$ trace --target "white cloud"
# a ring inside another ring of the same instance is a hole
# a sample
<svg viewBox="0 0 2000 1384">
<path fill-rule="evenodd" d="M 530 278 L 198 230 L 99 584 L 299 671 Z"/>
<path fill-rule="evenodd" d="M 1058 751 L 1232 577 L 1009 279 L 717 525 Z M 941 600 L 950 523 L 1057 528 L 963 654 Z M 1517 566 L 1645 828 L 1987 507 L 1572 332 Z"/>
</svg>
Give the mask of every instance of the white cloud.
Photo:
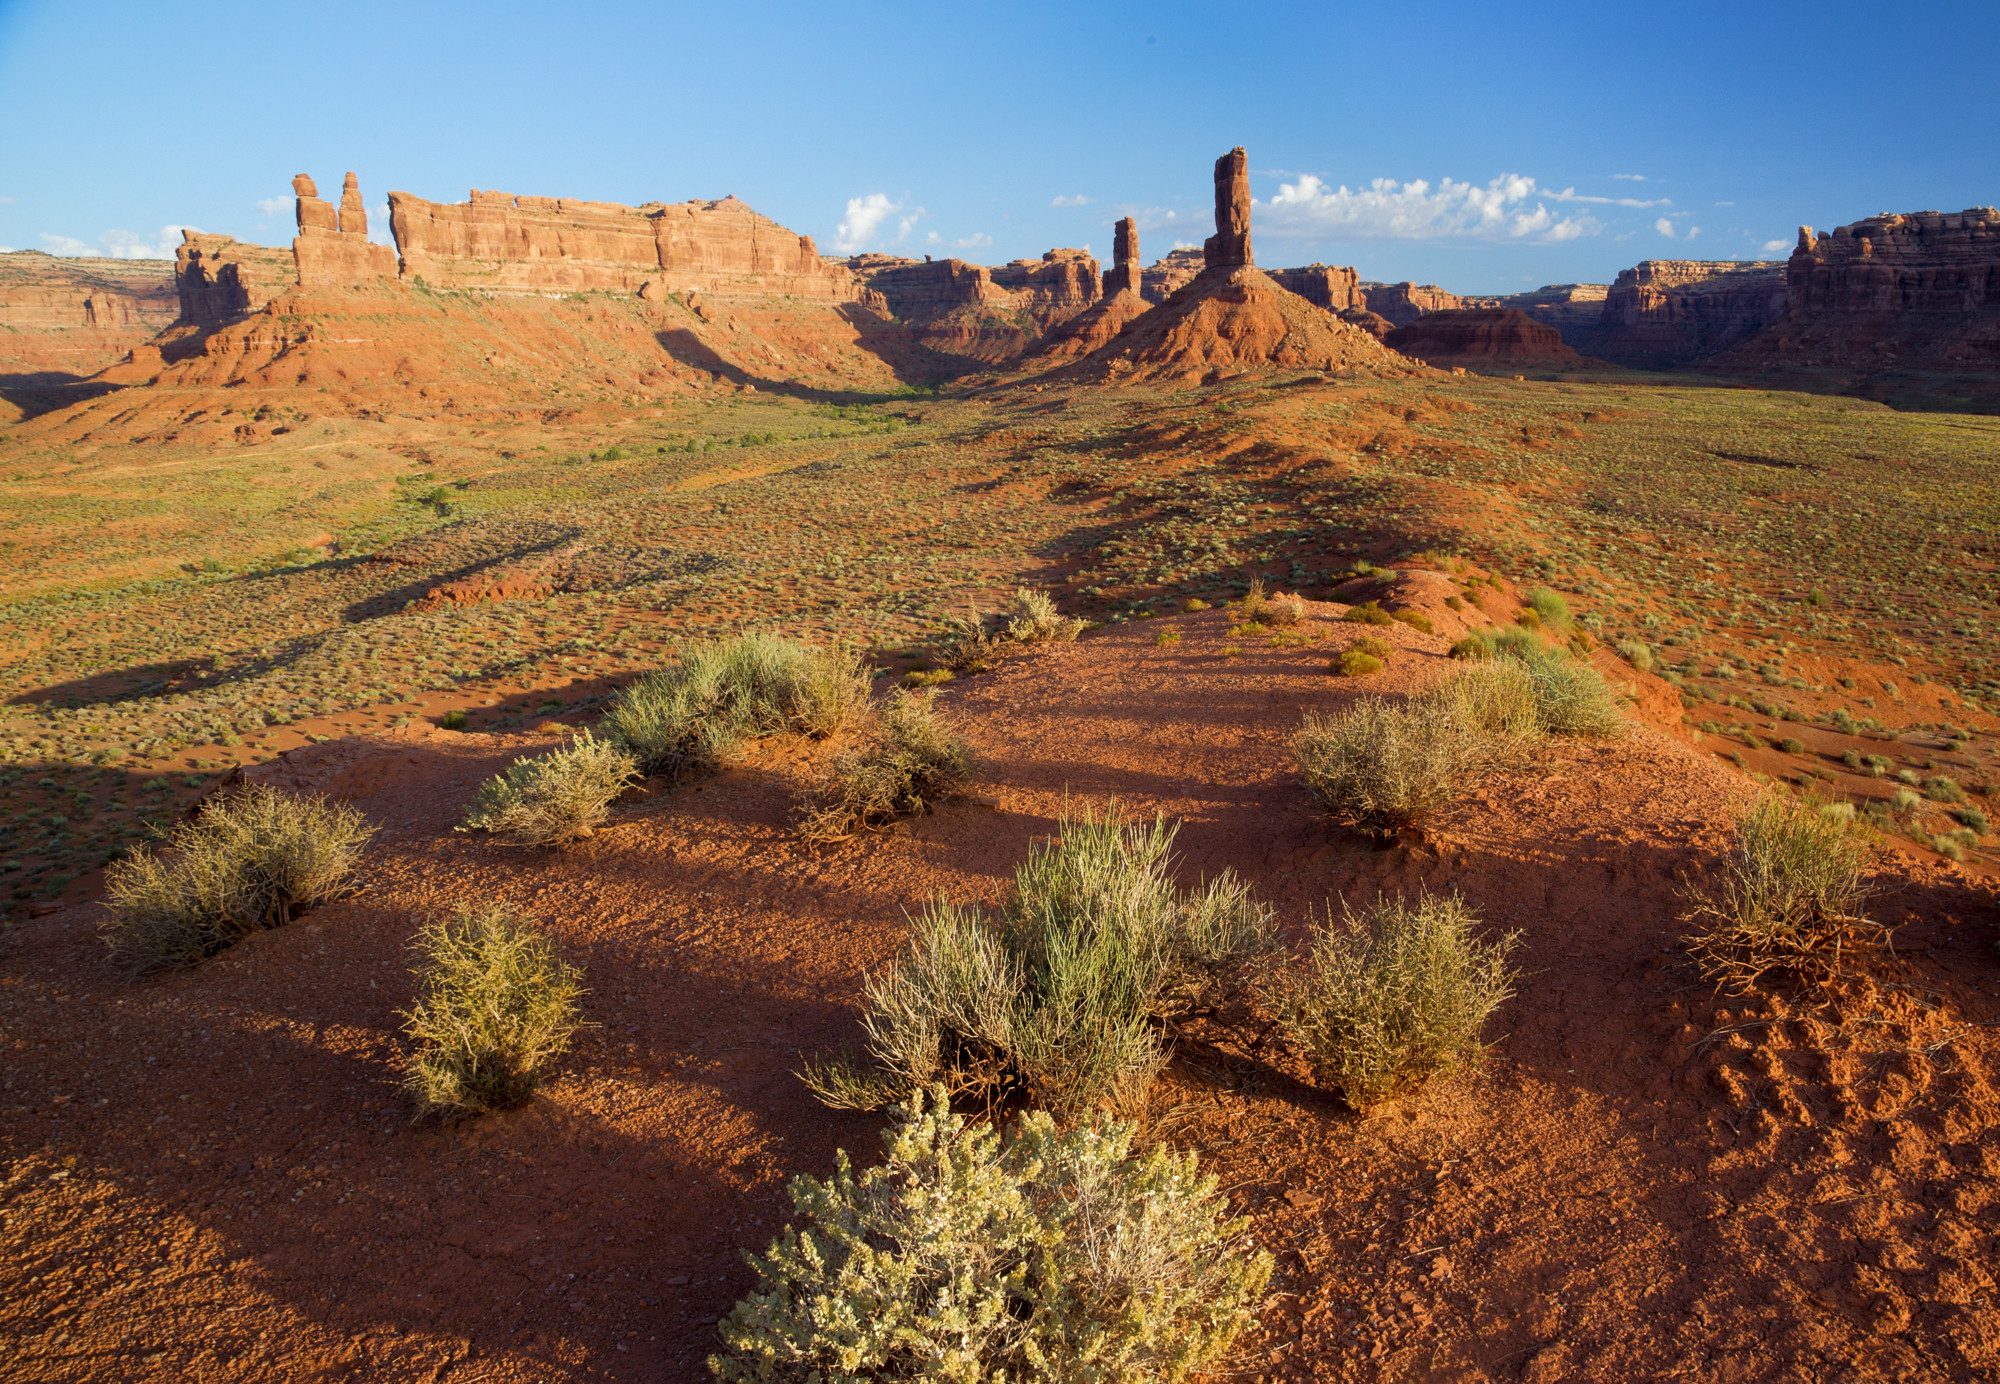
<svg viewBox="0 0 2000 1384">
<path fill-rule="evenodd" d="M 1549 192 L 1545 194 L 1558 202 L 1574 202 L 1591 204 L 1612 205 L 1631 208 L 1647 208 L 1672 205 L 1671 199 L 1666 198 L 1652 199 L 1616 198 L 1579 194 L 1571 187 L 1558 192 Z"/>
<path fill-rule="evenodd" d="M 267 217 L 275 216 L 294 208 L 295 199 L 288 197 L 261 198 L 254 204 L 261 214 Z"/>
<path fill-rule="evenodd" d="M 1050 206 L 1054 208 L 1079 207 L 1089 204 L 1092 199 L 1083 195 L 1066 196 L 1060 195 L 1051 200 Z"/>
<path fill-rule="evenodd" d="M 878 192 L 847 200 L 846 215 L 836 229 L 834 244 L 838 250 L 849 253 L 856 252 L 877 241 L 884 223 L 890 218 L 904 212 L 905 202 L 890 200 L 885 194 Z M 906 235 L 916 219 L 923 214 L 920 208 L 900 219 L 897 240 Z"/>
<path fill-rule="evenodd" d="M 385 201 L 369 209 L 370 238 L 373 242 L 391 246 L 395 244 L 391 226 L 389 205 Z"/>
<path fill-rule="evenodd" d="M 60 256 L 87 256 L 123 259 L 173 259 L 182 239 L 181 232 L 200 228 L 170 225 L 161 227 L 156 241 L 130 231 L 114 229 L 104 232 L 96 245 L 71 237 L 50 233 L 39 235 L 48 253 Z"/>
<path fill-rule="evenodd" d="M 1782 239 L 1772 239 L 1764 243 L 1761 248 L 1763 253 L 1770 254 L 1784 251 L 1792 247 L 1793 242 Z"/>
<path fill-rule="evenodd" d="M 3 245 L 0 245 L 0 254 L 10 254 L 15 252 L 15 247 Z"/>
<path fill-rule="evenodd" d="M 0 205 L 12 205 L 16 203 L 18 199 L 11 197 L 0 197 Z"/>
<path fill-rule="evenodd" d="M 975 233 L 970 236 L 953 241 L 954 247 L 962 249 L 983 248 L 992 245 L 993 241 L 990 235 L 983 233 Z"/>
<path fill-rule="evenodd" d="M 943 245 L 943 238 L 937 232 L 933 231 L 928 233 L 925 239 L 925 243 L 933 245 Z"/>
<path fill-rule="evenodd" d="M 1533 178 L 1505 174 L 1483 187 L 1446 178 L 1435 187 L 1421 179 L 1403 183 L 1383 177 L 1358 190 L 1331 188 L 1309 173 L 1294 183 L 1282 183 L 1259 224 L 1264 233 L 1279 237 L 1408 240 L 1448 238 L 1569 240 L 1602 229 L 1591 216 L 1559 217 L 1537 199 L 1561 200 L 1561 195 L 1539 190 Z"/>
<path fill-rule="evenodd" d="M 1672 221 L 1666 217 L 1660 217 L 1654 224 L 1655 231 L 1668 238 L 1674 238 L 1676 233 Z"/>
<path fill-rule="evenodd" d="M 1646 175 L 1628 174 L 1614 174 L 1610 176 L 1615 180 L 1640 182 L 1644 182 L 1649 180 Z"/>
<path fill-rule="evenodd" d="M 1713 204 L 1718 207 L 1734 207 L 1735 203 L 1732 201 L 1720 201 Z"/>
<path fill-rule="evenodd" d="M 1176 239 L 1170 247 L 1171 250 L 1194 249 L 1202 247 L 1192 242 Z"/>
<path fill-rule="evenodd" d="M 1694 226 L 1689 231 L 1686 238 L 1691 240 L 1699 236 L 1702 232 L 1702 228 L 1698 226 Z"/>
</svg>

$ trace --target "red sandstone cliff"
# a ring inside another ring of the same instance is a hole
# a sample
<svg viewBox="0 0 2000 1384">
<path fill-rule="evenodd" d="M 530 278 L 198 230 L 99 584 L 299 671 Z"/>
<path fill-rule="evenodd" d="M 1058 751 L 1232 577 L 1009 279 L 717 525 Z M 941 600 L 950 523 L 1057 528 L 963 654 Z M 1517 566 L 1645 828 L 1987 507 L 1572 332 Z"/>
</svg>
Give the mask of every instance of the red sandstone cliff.
<svg viewBox="0 0 2000 1384">
<path fill-rule="evenodd" d="M 1308 266 L 1289 269 L 1270 269 L 1265 272 L 1276 283 L 1328 311 L 1366 310 L 1366 301 L 1361 291 L 1356 269 L 1315 263 Z"/>
<path fill-rule="evenodd" d="M 153 336 L 179 314 L 172 270 L 167 261 L 50 256 L 38 250 L 0 254 L 0 376 L 13 377 L 16 383 L 48 383 L 95 374 Z"/>
<path fill-rule="evenodd" d="M 1364 283 L 1359 285 L 1364 301 L 1358 305 L 1400 327 L 1408 325 L 1424 313 L 1457 310 L 1466 305 L 1465 300 L 1434 285 L 1419 285 L 1406 281 L 1398 284 Z"/>
<path fill-rule="evenodd" d="M 1388 334 L 1382 344 L 1400 353 L 1435 366 L 1513 373 L 1521 369 L 1576 369 L 1591 364 L 1563 342 L 1560 332 L 1516 309 L 1453 309 L 1426 314 Z"/>
<path fill-rule="evenodd" d="M 1038 260 L 1020 260 L 992 269 L 955 258 L 919 261 L 877 254 L 857 256 L 846 262 L 859 283 L 879 297 L 888 316 L 909 335 L 914 348 L 974 365 L 997 365 L 1029 352 L 1052 333 L 1096 304 L 1102 296 L 1098 262 L 1084 250 L 1055 248 Z"/>
<path fill-rule="evenodd" d="M 1145 268 L 1141 275 L 1141 294 L 1149 304 L 1158 305 L 1202 272 L 1204 265 L 1204 251 L 1197 247 L 1185 247 L 1173 250 L 1154 264 Z"/>
<path fill-rule="evenodd" d="M 1731 347 L 1786 313 L 1786 289 L 1783 265 L 1773 262 L 1649 260 L 1620 273 L 1607 292 L 1596 328 L 1572 330 L 1571 343 L 1594 356 L 1633 368 L 1662 369 L 1689 363 Z"/>
</svg>

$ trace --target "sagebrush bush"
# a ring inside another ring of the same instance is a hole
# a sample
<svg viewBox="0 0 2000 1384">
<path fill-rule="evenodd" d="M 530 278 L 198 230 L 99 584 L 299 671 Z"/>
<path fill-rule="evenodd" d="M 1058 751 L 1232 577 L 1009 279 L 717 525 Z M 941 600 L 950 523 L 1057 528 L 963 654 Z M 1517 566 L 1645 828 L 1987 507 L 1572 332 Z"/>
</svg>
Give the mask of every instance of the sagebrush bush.
<svg viewBox="0 0 2000 1384">
<path fill-rule="evenodd" d="M 405 1081 L 421 1116 L 453 1118 L 523 1106 L 533 1097 L 552 1063 L 566 1051 L 578 1026 L 582 974 L 563 960 L 554 942 L 502 903 L 479 909 L 462 909 L 452 918 L 425 926 L 413 943 L 418 994 L 414 1008 L 404 1013 L 405 1031 L 418 1045 L 409 1062 Z"/>
<path fill-rule="evenodd" d="M 1564 648 L 1552 646 L 1531 632 L 1517 628 L 1493 633 L 1489 645 L 1495 658 L 1515 663 L 1525 670 L 1532 683 L 1543 730 L 1553 734 L 1609 737 L 1622 734 L 1625 728 L 1614 693 L 1596 669 Z"/>
<path fill-rule="evenodd" d="M 1421 825 L 1464 790 L 1470 773 L 1481 764 L 1487 748 L 1482 737 L 1444 694 L 1435 692 L 1401 701 L 1364 696 L 1345 712 L 1331 717 L 1309 712 L 1292 740 L 1293 753 L 1311 791 L 1329 813 L 1373 834 L 1390 835 Z"/>
<path fill-rule="evenodd" d="M 1536 613 L 1541 623 L 1560 633 L 1566 633 L 1573 624 L 1573 616 L 1566 599 L 1559 593 L 1545 586 L 1535 588 L 1528 593 L 1527 603 Z"/>
<path fill-rule="evenodd" d="M 1133 1124 L 1105 1121 L 1063 1132 L 1045 1111 L 1030 1114 L 1004 1136 L 951 1113 L 947 1090 L 915 1091 L 883 1134 L 887 1159 L 856 1176 L 844 1150 L 829 1181 L 797 1176 L 788 1189 L 797 1218 L 761 1255 L 747 1255 L 759 1283 L 719 1326 L 726 1353 L 710 1358 L 710 1370 L 728 1384 L 900 1380 L 955 1384 L 1016 1380 L 1088 1380 L 1116 1384 L 1180 1381 L 1219 1360 L 1254 1318 L 1274 1267 L 1269 1253 L 1251 1248 L 1245 1221 L 1229 1219 L 1213 1176 L 1201 1176 L 1194 1153 L 1132 1155 Z"/>
<path fill-rule="evenodd" d="M 1383 670 L 1386 665 L 1386 645 L 1380 653 L 1362 648 L 1358 643 L 1344 650 L 1331 661 L 1329 671 L 1337 676 L 1348 677 L 1368 676 Z"/>
<path fill-rule="evenodd" d="M 628 751 L 585 730 L 569 745 L 543 755 L 519 758 L 481 786 L 468 808 L 461 825 L 522 845 L 562 845 L 585 839 L 608 818 L 610 806 L 639 775 L 636 760 Z"/>
<path fill-rule="evenodd" d="M 1386 625 L 1392 623 L 1395 617 L 1381 607 L 1378 601 L 1370 601 L 1366 603 L 1352 606 L 1343 614 L 1342 619 L 1347 622 L 1377 625 Z"/>
<path fill-rule="evenodd" d="M 1165 1060 L 1156 1024 L 1214 992 L 1238 967 L 1269 949 L 1270 914 L 1229 871 L 1196 890 L 1182 890 L 1173 883 L 1171 845 L 1178 828 L 1158 819 L 1149 827 L 1122 823 L 1113 807 L 1102 816 L 1063 821 L 1060 838 L 1031 847 L 996 915 L 938 898 L 913 921 L 909 939 L 898 961 L 866 982 L 868 1063 L 839 1058 L 807 1066 L 807 1083 L 829 1104 L 872 1108 L 938 1083 L 992 1101 L 1016 1095 L 1068 1119 L 1094 1108 L 1127 1108 L 1137 1103 Z"/>
<path fill-rule="evenodd" d="M 1461 723 L 1486 736 L 1505 741 L 1527 741 L 1539 737 L 1546 730 L 1533 679 L 1524 667 L 1508 659 L 1477 663 L 1450 679 L 1439 690 L 1439 695 Z"/>
<path fill-rule="evenodd" d="M 969 608 L 964 616 L 950 617 L 937 646 L 937 661 L 945 669 L 955 674 L 967 674 L 985 670 L 998 655 L 1005 642 L 988 627 L 985 617 L 974 608 Z"/>
<path fill-rule="evenodd" d="M 1078 637 L 1088 622 L 1079 617 L 1068 617 L 1060 614 L 1052 597 L 1044 591 L 1023 587 L 1016 591 L 1007 608 L 1008 623 L 1006 628 L 1008 637 L 1017 642 L 1071 642 Z"/>
<path fill-rule="evenodd" d="M 254 784 L 233 795 L 211 801 L 194 820 L 179 824 L 160 848 L 142 847 L 106 868 L 105 884 L 110 915 L 104 931 L 115 960 L 135 973 L 195 964 L 252 932 L 281 925 L 343 890 L 374 830 L 357 810 L 317 795 L 295 796 Z"/>
<path fill-rule="evenodd" d="M 1260 623 L 1266 626 L 1287 626 L 1299 623 L 1304 617 L 1304 603 L 1295 596 L 1270 597 L 1261 578 L 1253 579 L 1242 601 L 1243 616 L 1246 621 Z"/>
<path fill-rule="evenodd" d="M 866 748 L 835 761 L 829 786 L 819 801 L 805 805 L 797 824 L 801 837 L 812 844 L 825 844 L 850 838 L 861 830 L 880 828 L 901 817 L 918 815 L 957 785 L 971 764 L 971 749 L 936 709 L 934 689 L 915 693 L 898 690 L 881 707 L 876 735 Z"/>
<path fill-rule="evenodd" d="M 1756 801 L 1738 822 L 1736 844 L 1713 886 L 1693 888 L 1684 920 L 1700 927 L 1688 940 L 1691 953 L 1707 979 L 1738 992 L 1748 991 L 1766 972 L 1787 969 L 1809 983 L 1827 984 L 1841 975 L 1850 950 L 1882 938 L 1883 929 L 1867 917 L 1864 878 L 1872 853 L 1849 819 L 1827 815 L 1814 804 L 1769 793 Z"/>
<path fill-rule="evenodd" d="M 1641 672 L 1652 672 L 1656 666 L 1651 648 L 1642 642 L 1635 640 L 1626 640 L 1616 643 L 1616 650 L 1632 667 Z"/>
<path fill-rule="evenodd" d="M 743 740 L 782 732 L 827 738 L 849 725 L 867 709 L 871 675 L 851 651 L 815 648 L 760 633 L 687 646 L 675 664 L 642 677 L 621 691 L 601 725 L 608 739 L 634 757 L 643 773 L 679 776 L 712 769 Z"/>
<path fill-rule="evenodd" d="M 1427 634 L 1435 632 L 1434 625 L 1428 616 L 1418 611 L 1404 610 L 1390 611 L 1392 619 L 1405 624 Z"/>
<path fill-rule="evenodd" d="M 1487 1018 L 1513 993 L 1514 972 L 1506 964 L 1518 933 L 1483 943 L 1474 936 L 1478 918 L 1459 897 L 1422 895 L 1415 903 L 1381 900 L 1360 916 L 1343 905 L 1344 923 L 1317 929 L 1306 969 L 1285 973 L 1275 984 L 1273 997 L 1287 1035 L 1306 1054 L 1320 1082 L 1338 1088 L 1350 1104 L 1361 1109 L 1416 1088 L 1441 1071 L 1478 1062 L 1479 1034 Z"/>
</svg>

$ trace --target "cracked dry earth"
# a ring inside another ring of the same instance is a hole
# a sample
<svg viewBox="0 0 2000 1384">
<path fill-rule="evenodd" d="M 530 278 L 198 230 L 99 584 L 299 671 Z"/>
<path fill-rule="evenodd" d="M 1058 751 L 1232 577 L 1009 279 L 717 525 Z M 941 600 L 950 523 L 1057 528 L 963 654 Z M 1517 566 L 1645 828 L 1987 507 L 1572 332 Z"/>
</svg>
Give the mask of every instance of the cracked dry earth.
<svg viewBox="0 0 2000 1384">
<path fill-rule="evenodd" d="M 1487 1066 L 1364 1119 L 1321 1090 L 1253 1013 L 1218 1013 L 1187 1033 L 1146 1114 L 1146 1137 L 1198 1149 L 1280 1264 L 1268 1310 L 1227 1374 L 1245 1380 L 1975 1380 L 2000 1373 L 1993 1248 L 2000 1189 L 2000 968 L 1990 887 L 1949 867 L 1884 856 L 1877 914 L 1902 924 L 1897 953 L 1837 1003 L 1719 1000 L 1690 974 L 1679 939 L 1679 890 L 1721 851 L 1748 782 L 1637 717 L 1620 740 L 1549 742 L 1461 799 L 1425 841 L 1378 849 L 1318 816 L 1290 768 L 1285 741 L 1300 714 L 1440 677 L 1450 637 L 1394 626 L 1388 671 L 1361 681 L 1326 677 L 1326 658 L 1356 631 L 1313 606 L 1310 644 L 1228 653 L 1224 611 L 1148 622 L 1018 654 L 941 696 L 983 756 L 971 797 L 888 834 L 815 856 L 787 836 L 793 794 L 832 748 L 775 743 L 700 787 L 629 803 L 620 822 L 569 853 L 511 850 L 451 830 L 475 786 L 533 739 L 417 730 L 302 749 L 255 773 L 351 799 L 383 827 L 357 893 L 181 976 L 129 985 L 110 972 L 83 905 L 0 936 L 0 1215 L 0 1378 L 26 1381 L 703 1380 L 715 1321 L 752 1283 L 738 1249 L 765 1244 L 787 1218 L 786 1177 L 826 1171 L 837 1145 L 872 1156 L 880 1118 L 819 1108 L 792 1074 L 799 1053 L 854 1038 L 861 976 L 894 953 L 906 914 L 935 893 L 992 900 L 1029 843 L 1070 810 L 1108 802 L 1178 818 L 1185 875 L 1237 869 L 1274 905 L 1293 944 L 1329 901 L 1423 888 L 1461 891 L 1493 931 L 1520 930 L 1521 992 L 1495 1017 Z M 409 938 L 423 918 L 486 897 L 515 900 L 555 932 L 588 974 L 590 1029 L 558 1078 L 529 1110 L 446 1129 L 414 1129 L 397 1084 Z"/>
</svg>

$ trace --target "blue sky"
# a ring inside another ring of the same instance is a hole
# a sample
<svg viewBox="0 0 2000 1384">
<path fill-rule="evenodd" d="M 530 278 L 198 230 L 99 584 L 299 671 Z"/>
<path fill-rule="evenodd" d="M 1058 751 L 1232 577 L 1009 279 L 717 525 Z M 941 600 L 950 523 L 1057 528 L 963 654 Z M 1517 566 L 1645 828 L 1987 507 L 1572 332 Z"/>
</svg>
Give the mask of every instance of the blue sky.
<svg viewBox="0 0 2000 1384">
<path fill-rule="evenodd" d="M 2000 203 L 2000 142 L 1986 93 L 2000 53 L 2000 5 L 1939 3 L 1912 12 L 1846 3 L 1654 6 L 1534 3 L 1040 5 L 487 3 L 142 4 L 0 0 L 0 245 L 68 253 L 170 254 L 182 224 L 280 245 L 291 235 L 289 176 L 307 170 L 328 193 L 353 168 L 372 208 L 393 188 L 447 201 L 476 187 L 630 202 L 736 195 L 832 251 L 865 248 L 998 262 L 1072 244 L 1108 258 L 1112 221 L 1137 215 L 1146 261 L 1209 232 L 1211 160 L 1238 142 L 1250 153 L 1258 262 L 1355 264 L 1366 278 L 1436 282 L 1459 292 L 1509 292 L 1557 281 L 1606 281 L 1641 258 L 1783 258 L 1802 222 L 1823 228 L 1879 212 Z"/>
</svg>

